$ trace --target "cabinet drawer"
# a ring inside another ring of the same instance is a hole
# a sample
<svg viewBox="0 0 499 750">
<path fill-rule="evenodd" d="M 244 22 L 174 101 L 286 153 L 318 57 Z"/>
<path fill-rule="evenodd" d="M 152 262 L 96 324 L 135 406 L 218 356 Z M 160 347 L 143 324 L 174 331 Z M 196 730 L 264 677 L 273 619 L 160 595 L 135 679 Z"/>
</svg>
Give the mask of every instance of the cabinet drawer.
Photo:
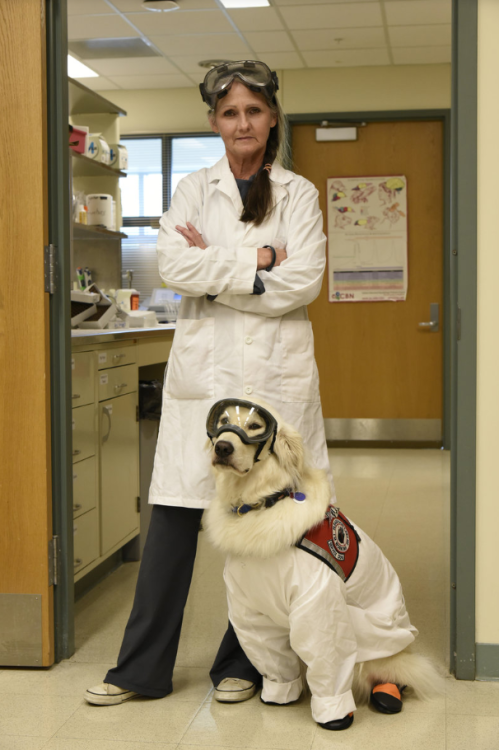
<svg viewBox="0 0 499 750">
<path fill-rule="evenodd" d="M 98 385 L 99 401 L 105 400 L 130 393 L 138 390 L 138 368 L 136 364 L 132 364 L 124 366 L 100 371 L 98 377 L 99 384 Z"/>
<path fill-rule="evenodd" d="M 94 366 L 95 360 L 93 352 L 72 353 L 72 403 L 73 407 L 78 407 L 87 404 L 95 402 L 95 387 Z"/>
<path fill-rule="evenodd" d="M 74 538 L 74 573 L 76 573 L 82 568 L 89 564 L 98 557 L 99 551 L 98 517 L 97 510 L 93 509 L 76 519 L 73 524 Z"/>
<path fill-rule="evenodd" d="M 97 460 L 95 456 L 73 464 L 73 517 L 77 518 L 97 506 Z"/>
<path fill-rule="evenodd" d="M 136 345 L 132 344 L 132 345 L 117 347 L 111 347 L 108 349 L 97 350 L 97 366 L 99 370 L 125 365 L 136 362 Z"/>
<path fill-rule="evenodd" d="M 96 452 L 96 442 L 97 434 L 95 416 L 95 407 L 93 403 L 89 405 L 72 409 L 72 428 L 73 444 L 72 448 L 73 462 L 79 462 L 95 454 Z"/>
</svg>

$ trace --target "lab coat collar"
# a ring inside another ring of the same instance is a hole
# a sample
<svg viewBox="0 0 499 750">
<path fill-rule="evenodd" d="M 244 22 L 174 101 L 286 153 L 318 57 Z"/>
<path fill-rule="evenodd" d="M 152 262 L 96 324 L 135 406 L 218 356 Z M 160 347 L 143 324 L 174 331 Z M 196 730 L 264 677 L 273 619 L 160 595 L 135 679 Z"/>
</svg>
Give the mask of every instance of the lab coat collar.
<svg viewBox="0 0 499 750">
<path fill-rule="evenodd" d="M 227 155 L 225 155 L 214 165 L 208 169 L 208 182 L 216 184 L 217 189 L 226 194 L 232 201 L 234 206 L 240 214 L 243 210 L 243 206 L 238 187 L 229 165 Z M 274 162 L 270 175 L 270 178 L 274 184 L 274 205 L 276 205 L 287 195 L 287 191 L 283 186 L 292 181 L 294 177 L 293 173 L 283 168 L 278 162 Z"/>
</svg>

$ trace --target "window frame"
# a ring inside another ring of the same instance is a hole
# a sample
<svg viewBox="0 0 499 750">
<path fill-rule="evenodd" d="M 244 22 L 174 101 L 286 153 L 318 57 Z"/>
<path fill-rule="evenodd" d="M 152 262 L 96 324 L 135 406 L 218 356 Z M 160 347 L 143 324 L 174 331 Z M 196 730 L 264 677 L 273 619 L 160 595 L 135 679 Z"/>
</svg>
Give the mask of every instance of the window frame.
<svg viewBox="0 0 499 750">
<path fill-rule="evenodd" d="M 161 160 L 162 176 L 163 198 L 163 213 L 168 210 L 171 202 L 172 166 L 172 140 L 182 138 L 209 137 L 215 138 L 220 137 L 218 134 L 210 132 L 198 132 L 175 133 L 137 134 L 122 134 L 121 140 L 132 140 L 161 139 Z M 161 216 L 150 216 L 138 217 L 122 217 L 122 227 L 133 227 L 150 226 L 151 228 L 158 229 Z"/>
</svg>

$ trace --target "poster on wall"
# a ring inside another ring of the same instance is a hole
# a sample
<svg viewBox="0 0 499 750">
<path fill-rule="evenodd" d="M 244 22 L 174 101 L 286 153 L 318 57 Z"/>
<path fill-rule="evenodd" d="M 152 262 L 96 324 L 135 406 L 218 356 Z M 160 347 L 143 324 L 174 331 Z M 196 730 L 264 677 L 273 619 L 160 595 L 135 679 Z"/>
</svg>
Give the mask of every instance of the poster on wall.
<svg viewBox="0 0 499 750">
<path fill-rule="evenodd" d="M 403 175 L 369 177 L 332 177 L 327 180 L 328 218 L 329 302 L 402 301 L 406 299 L 408 282 L 407 219 L 407 180 Z"/>
</svg>

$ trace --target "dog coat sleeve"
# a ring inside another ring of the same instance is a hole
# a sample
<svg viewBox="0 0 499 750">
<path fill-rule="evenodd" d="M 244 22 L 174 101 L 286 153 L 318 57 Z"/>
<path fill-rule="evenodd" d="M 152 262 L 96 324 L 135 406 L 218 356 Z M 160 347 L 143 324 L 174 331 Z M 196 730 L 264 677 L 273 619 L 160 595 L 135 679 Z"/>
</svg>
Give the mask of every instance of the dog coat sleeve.
<svg viewBox="0 0 499 750">
<path fill-rule="evenodd" d="M 358 559 L 360 538 L 350 521 L 335 506 L 330 506 L 323 521 L 318 525 L 309 530 L 295 546 L 318 558 L 334 571 L 344 582 L 348 581 L 355 569 Z"/>
</svg>

